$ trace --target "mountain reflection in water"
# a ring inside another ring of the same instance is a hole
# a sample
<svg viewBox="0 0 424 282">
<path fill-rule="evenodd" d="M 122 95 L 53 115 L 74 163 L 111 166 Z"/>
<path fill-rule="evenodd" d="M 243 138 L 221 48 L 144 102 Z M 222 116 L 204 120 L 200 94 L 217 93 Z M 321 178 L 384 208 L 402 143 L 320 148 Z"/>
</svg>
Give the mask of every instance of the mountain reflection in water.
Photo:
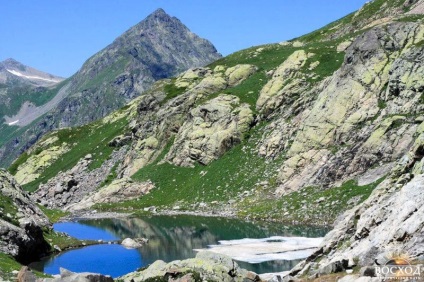
<svg viewBox="0 0 424 282">
<path fill-rule="evenodd" d="M 329 229 L 306 226 L 292 226 L 279 223 L 268 223 L 248 222 L 240 220 L 214 217 L 200 217 L 181 215 L 177 216 L 155 216 L 139 218 L 91 220 L 78 221 L 83 226 L 96 227 L 119 238 L 147 238 L 150 242 L 137 250 L 141 256 L 139 267 L 143 267 L 150 264 L 159 259 L 168 262 L 174 260 L 178 260 L 195 257 L 195 249 L 207 248 L 208 245 L 215 245 L 221 240 L 230 240 L 246 238 L 264 238 L 277 236 L 323 237 Z M 271 261 L 255 264 L 239 262 L 240 266 L 258 273 L 277 272 L 288 270 L 297 264 L 299 260 L 291 261 Z M 51 258 L 38 263 L 36 269 L 43 271 L 55 260 Z M 83 258 L 83 254 L 78 257 Z"/>
</svg>

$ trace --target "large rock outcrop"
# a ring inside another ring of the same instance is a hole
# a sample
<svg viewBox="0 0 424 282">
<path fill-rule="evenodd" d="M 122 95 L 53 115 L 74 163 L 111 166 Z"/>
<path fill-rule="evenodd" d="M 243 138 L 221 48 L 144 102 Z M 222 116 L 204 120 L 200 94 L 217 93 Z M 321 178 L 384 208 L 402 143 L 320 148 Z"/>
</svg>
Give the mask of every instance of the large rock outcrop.
<svg viewBox="0 0 424 282">
<path fill-rule="evenodd" d="M 26 263 L 38 258 L 47 253 L 50 249 L 50 245 L 44 240 L 42 228 L 48 227 L 50 223 L 43 213 L 32 201 L 17 183 L 10 174 L 3 170 L 0 170 L 0 198 L 1 202 L 0 209 L 0 251 L 16 258 L 19 262 Z"/>
<path fill-rule="evenodd" d="M 278 177 L 280 182 L 277 192 L 283 194 L 310 185 L 330 185 L 362 174 L 373 165 L 392 162 L 396 160 L 406 152 L 413 142 L 413 137 L 417 129 L 417 119 L 424 108 L 420 101 L 423 87 L 422 47 L 414 46 L 424 38 L 424 25 L 411 23 L 392 23 L 385 26 L 372 29 L 357 38 L 347 50 L 343 66 L 334 75 L 317 88 L 322 88 L 312 107 L 304 111 L 291 121 L 291 126 L 286 126 L 286 134 L 270 135 L 293 141 L 290 146 L 283 148 L 288 157 L 282 166 Z M 281 143 L 276 140 L 263 140 L 264 144 Z M 291 130 L 294 124 L 297 130 Z M 264 155 L 271 154 L 265 151 Z"/>
<path fill-rule="evenodd" d="M 131 273 L 120 278 L 124 281 L 128 282 L 132 281 L 137 282 L 145 281 L 149 279 L 154 280 L 152 279 L 171 281 L 187 281 L 191 282 L 198 281 L 225 282 L 250 282 L 248 281 L 257 282 L 261 281 L 258 275 L 243 269 L 238 266 L 237 263 L 230 258 L 223 255 L 220 255 L 205 251 L 198 253 L 195 258 L 181 261 L 175 261 L 168 263 L 168 264 L 162 261 L 156 261 L 145 270 L 144 271 Z"/>
<path fill-rule="evenodd" d="M 241 103 L 238 98 L 230 95 L 221 95 L 208 101 L 209 95 L 222 93 L 226 89 L 239 85 L 258 70 L 254 65 L 242 64 L 228 68 L 219 65 L 213 69 L 205 68 L 191 69 L 177 77 L 173 83 L 181 92 L 180 96 L 167 100 L 165 89 L 170 82 L 159 83 L 150 91 L 141 97 L 136 118 L 132 121 L 133 127 L 133 136 L 134 140 L 123 164 L 124 168 L 123 175 L 130 176 L 156 158 L 169 141 L 171 136 L 175 136 L 175 143 L 166 158 L 179 165 L 191 165 L 198 161 L 206 164 L 224 153 L 241 139 L 244 132 L 248 130 L 250 124 L 253 120 L 253 113 L 247 104 Z M 190 153 L 188 147 L 193 147 L 192 151 L 207 150 L 201 155 L 189 157 Z M 195 136 L 194 130 L 200 135 Z"/>
<path fill-rule="evenodd" d="M 239 98 L 229 95 L 221 95 L 196 108 L 191 111 L 188 119 L 182 126 L 177 134 L 176 139 L 167 156 L 166 159 L 175 164 L 181 166 L 191 166 L 196 162 L 206 165 L 223 155 L 228 149 L 241 142 L 244 133 L 248 131 L 253 121 L 253 113 L 248 104 L 240 104 Z"/>
</svg>

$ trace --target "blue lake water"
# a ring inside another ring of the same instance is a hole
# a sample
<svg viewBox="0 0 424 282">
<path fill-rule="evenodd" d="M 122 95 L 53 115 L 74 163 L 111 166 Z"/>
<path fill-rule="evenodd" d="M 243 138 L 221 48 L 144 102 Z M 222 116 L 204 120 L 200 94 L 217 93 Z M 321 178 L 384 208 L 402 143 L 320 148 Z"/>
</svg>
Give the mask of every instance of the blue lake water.
<svg viewBox="0 0 424 282">
<path fill-rule="evenodd" d="M 83 248 L 65 252 L 46 261 L 43 271 L 50 274 L 58 274 L 60 267 L 77 272 L 89 272 L 100 273 L 112 276 L 113 277 L 118 277 L 130 272 L 137 270 L 143 263 L 141 255 L 136 249 L 127 249 L 120 245 L 92 245 Z"/>
<path fill-rule="evenodd" d="M 206 248 L 210 245 L 215 245 L 221 240 L 232 240 L 246 238 L 265 238 L 273 236 L 285 236 L 322 237 L 329 229 L 304 226 L 292 226 L 276 223 L 255 223 L 234 219 L 186 216 L 153 216 L 142 218 L 89 220 L 77 222 L 58 223 L 54 225 L 56 231 L 65 232 L 79 239 L 92 240 L 114 241 L 118 239 L 131 238 L 149 238 L 149 243 L 138 249 L 126 249 L 120 245 L 114 244 L 101 244 L 68 251 L 44 259 L 30 265 L 35 269 L 50 274 L 58 274 L 60 267 L 76 272 L 95 272 L 110 275 L 115 278 L 148 265 L 159 259 L 168 262 L 174 260 L 179 260 L 194 257 L 196 253 L 194 249 Z M 295 266 L 300 260 L 280 260 L 252 264 L 244 262 L 238 262 L 240 266 L 258 273 L 277 272 L 288 270 Z"/>
</svg>

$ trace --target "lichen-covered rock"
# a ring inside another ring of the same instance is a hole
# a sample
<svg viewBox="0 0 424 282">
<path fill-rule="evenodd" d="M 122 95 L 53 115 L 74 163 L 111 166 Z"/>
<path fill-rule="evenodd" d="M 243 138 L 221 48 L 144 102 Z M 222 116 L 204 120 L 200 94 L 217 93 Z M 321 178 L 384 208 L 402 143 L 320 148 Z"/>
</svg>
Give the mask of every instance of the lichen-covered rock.
<svg viewBox="0 0 424 282">
<path fill-rule="evenodd" d="M 149 279 L 167 279 L 167 281 L 177 281 L 179 280 L 174 280 L 190 273 L 197 276 L 200 281 L 223 282 L 244 282 L 248 281 L 257 282 L 261 281 L 258 275 L 243 269 L 239 267 L 237 263 L 230 258 L 225 256 L 206 251 L 202 251 L 197 254 L 195 258 L 167 263 L 160 261 L 155 262 L 145 270 L 131 273 L 119 278 L 126 282 L 132 281 L 139 282 Z"/>
<path fill-rule="evenodd" d="M 266 115 L 283 103 L 284 99 L 290 99 L 290 96 L 299 94 L 306 90 L 305 85 L 299 75 L 299 71 L 305 64 L 308 58 L 308 54 L 303 50 L 298 50 L 288 57 L 276 70 L 273 74 L 272 78 L 262 89 L 256 105 L 257 110 Z"/>
<path fill-rule="evenodd" d="M 184 166 L 191 166 L 196 162 L 206 165 L 219 157 L 232 147 L 243 139 L 243 134 L 248 131 L 253 120 L 253 113 L 248 104 L 240 104 L 239 98 L 229 95 L 221 95 L 196 108 L 191 111 L 189 119 L 183 124 L 178 133 L 174 143 L 166 157 L 167 160 L 177 165 Z"/>
<path fill-rule="evenodd" d="M 211 75 L 212 71 L 210 69 L 206 68 L 192 68 L 194 69 L 190 69 L 187 71 L 178 76 L 175 82 L 175 86 L 178 88 L 185 88 L 189 89 L 191 88 L 197 84 L 196 82 L 201 79 L 207 76 Z"/>
<path fill-rule="evenodd" d="M 17 173 L 15 174 L 15 178 L 21 186 L 37 179 L 43 171 L 61 156 L 69 150 L 68 144 L 64 143 L 59 146 L 52 146 L 46 147 L 50 144 L 43 142 L 40 146 L 41 152 L 28 158 L 25 163 L 21 164 L 17 169 Z M 42 148 L 47 147 L 46 150 Z"/>
<path fill-rule="evenodd" d="M 231 86 L 232 87 L 241 83 L 255 72 L 257 71 L 257 67 L 247 64 L 233 66 L 227 69 L 225 66 L 219 65 L 212 70 L 208 68 L 199 68 L 190 70 L 182 74 L 176 79 L 175 86 L 181 87 L 187 89 L 183 93 L 163 104 L 162 104 L 165 97 L 163 87 L 154 87 L 154 90 L 147 93 L 141 98 L 138 110 L 139 117 L 134 122 L 134 141 L 129 152 L 124 161 L 123 168 L 124 166 L 123 175 L 128 177 L 132 175 L 147 164 L 158 157 L 161 150 L 165 147 L 171 136 L 176 134 L 186 121 L 187 117 L 190 117 L 190 113 L 202 100 L 206 100 L 209 95 L 220 92 Z M 241 109 L 239 116 L 244 119 L 243 115 L 247 113 L 245 109 Z"/>
<path fill-rule="evenodd" d="M 257 67 L 252 65 L 246 64 L 240 64 L 233 67 L 228 68 L 225 72 L 225 74 L 228 78 L 228 82 L 229 86 L 234 86 L 240 83 L 251 75 L 257 71 Z"/>
<path fill-rule="evenodd" d="M 352 41 L 348 40 L 346 41 L 345 41 L 339 44 L 336 49 L 338 53 L 339 52 L 342 52 L 346 50 L 352 43 Z"/>
<path fill-rule="evenodd" d="M 293 123 L 296 127 L 294 136 L 287 135 L 279 140 L 262 140 L 262 144 L 280 143 L 292 139 L 291 147 L 286 148 L 287 161 L 283 163 L 278 178 L 281 185 L 276 191 L 282 194 L 307 185 L 327 185 L 363 174 L 373 165 L 393 162 L 405 153 L 414 140 L 414 135 L 418 127 L 416 120 L 405 115 L 417 114 L 422 111 L 423 106 L 420 101 L 423 87 L 422 72 L 422 48 L 413 47 L 415 43 L 422 40 L 424 29 L 423 25 L 411 23 L 392 23 L 386 26 L 372 29 L 360 36 L 348 47 L 343 65 L 331 78 L 321 84 L 322 89 L 314 102 L 312 107 L 298 115 Z M 320 165 L 316 165 L 316 151 L 320 152 Z M 267 136 L 279 136 L 271 134 Z"/>
<path fill-rule="evenodd" d="M 0 252 L 11 255 L 21 262 L 26 263 L 38 258 L 49 251 L 50 247 L 48 243 L 44 240 L 42 228 L 50 225 L 49 221 L 43 213 L 31 200 L 26 192 L 24 192 L 11 175 L 0 168 Z"/>
</svg>

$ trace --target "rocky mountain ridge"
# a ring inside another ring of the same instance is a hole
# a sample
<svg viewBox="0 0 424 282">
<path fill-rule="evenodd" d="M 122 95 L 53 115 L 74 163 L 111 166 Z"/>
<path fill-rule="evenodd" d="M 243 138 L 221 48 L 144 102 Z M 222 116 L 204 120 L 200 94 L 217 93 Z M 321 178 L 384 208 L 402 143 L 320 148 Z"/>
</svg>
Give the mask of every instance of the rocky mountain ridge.
<svg viewBox="0 0 424 282">
<path fill-rule="evenodd" d="M 31 85 L 37 87 L 37 86 L 46 87 L 54 85 L 64 80 L 64 78 L 52 75 L 35 69 L 31 67 L 25 65 L 11 58 L 10 58 L 0 63 L 0 84 L 10 84 L 15 83 L 14 81 L 18 80 L 22 83 L 30 84 Z"/>
<path fill-rule="evenodd" d="M 156 80 L 173 76 L 191 67 L 203 66 L 221 57 L 213 45 L 208 41 L 199 37 L 192 32 L 176 18 L 168 15 L 163 9 L 158 9 L 142 21 L 117 38 L 108 46 L 87 60 L 78 72 L 53 90 L 55 95 L 57 102 L 45 111 L 38 111 L 39 114 L 26 116 L 25 122 L 21 121 L 15 125 L 22 127 L 4 141 L 5 145 L 0 150 L 0 164 L 8 164 L 46 133 L 54 129 L 86 124 L 103 117 L 123 106 L 149 88 Z"/>
<path fill-rule="evenodd" d="M 25 115 L 33 111 L 37 108 L 49 102 L 55 95 L 55 87 L 65 79 L 63 78 L 46 73 L 25 65 L 13 59 L 8 59 L 0 63 L 0 128 L 2 135 L 0 138 L 0 147 L 4 144 L 16 130 L 20 125 L 20 119 Z"/>
</svg>

